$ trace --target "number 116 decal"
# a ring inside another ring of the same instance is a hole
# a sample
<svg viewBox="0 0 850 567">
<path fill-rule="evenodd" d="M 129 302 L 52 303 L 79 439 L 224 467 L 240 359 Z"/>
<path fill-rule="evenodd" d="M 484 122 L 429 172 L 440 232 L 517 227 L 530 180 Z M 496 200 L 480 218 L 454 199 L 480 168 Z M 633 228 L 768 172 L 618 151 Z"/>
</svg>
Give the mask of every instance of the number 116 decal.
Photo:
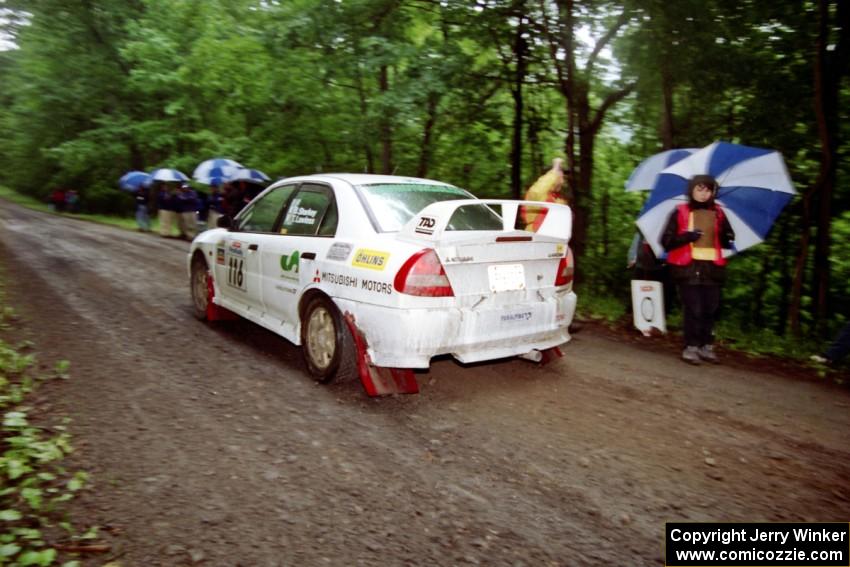
<svg viewBox="0 0 850 567">
<path fill-rule="evenodd" d="M 246 285 L 243 268 L 244 262 L 242 258 L 235 256 L 230 256 L 227 265 L 227 283 L 229 286 L 237 288 L 241 290 L 246 290 Z"/>
</svg>

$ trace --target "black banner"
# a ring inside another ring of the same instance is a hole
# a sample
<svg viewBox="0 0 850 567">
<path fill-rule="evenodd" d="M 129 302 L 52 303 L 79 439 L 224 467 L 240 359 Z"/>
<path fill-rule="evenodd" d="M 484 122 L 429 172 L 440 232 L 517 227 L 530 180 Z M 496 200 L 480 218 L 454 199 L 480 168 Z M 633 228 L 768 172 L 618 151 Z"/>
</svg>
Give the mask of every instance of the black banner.
<svg viewBox="0 0 850 567">
<path fill-rule="evenodd" d="M 699 567 L 703 566 L 756 567 L 793 566 L 802 567 L 850 567 L 850 524 L 846 523 L 667 523 L 665 541 L 665 565 L 671 567 Z"/>
</svg>

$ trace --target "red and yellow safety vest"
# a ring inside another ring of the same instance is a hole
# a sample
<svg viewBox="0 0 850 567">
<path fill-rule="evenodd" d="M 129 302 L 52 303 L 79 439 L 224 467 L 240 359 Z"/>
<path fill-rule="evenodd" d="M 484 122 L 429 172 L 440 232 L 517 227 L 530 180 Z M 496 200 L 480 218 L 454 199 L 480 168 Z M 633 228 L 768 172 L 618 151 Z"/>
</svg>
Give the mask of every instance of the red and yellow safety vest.
<svg viewBox="0 0 850 567">
<path fill-rule="evenodd" d="M 714 256 L 713 263 L 720 266 L 726 265 L 726 259 L 723 257 L 720 239 L 721 229 L 725 215 L 722 209 L 719 205 L 715 204 L 716 216 L 715 214 L 714 246 Z M 672 265 L 683 266 L 690 264 L 693 259 L 693 243 L 689 243 L 669 251 L 667 258 L 667 262 Z M 678 234 L 682 234 L 690 230 L 692 226 L 691 211 L 688 204 L 681 204 L 676 207 L 677 215 Z"/>
</svg>

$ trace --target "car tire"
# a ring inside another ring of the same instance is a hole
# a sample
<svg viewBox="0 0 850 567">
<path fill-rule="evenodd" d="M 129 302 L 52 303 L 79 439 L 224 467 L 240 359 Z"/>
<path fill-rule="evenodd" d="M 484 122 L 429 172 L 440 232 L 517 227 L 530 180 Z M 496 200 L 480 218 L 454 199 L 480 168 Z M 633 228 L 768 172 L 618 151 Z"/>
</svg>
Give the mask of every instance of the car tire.
<svg viewBox="0 0 850 567">
<path fill-rule="evenodd" d="M 303 314 L 301 328 L 302 352 L 308 371 L 318 383 L 329 383 L 334 380 L 348 380 L 357 376 L 357 368 L 356 351 L 352 335 L 339 310 L 329 298 L 319 295 L 310 300 Z"/>
<path fill-rule="evenodd" d="M 190 278 L 190 287 L 192 299 L 193 310 L 193 314 L 198 320 L 207 321 L 207 308 L 211 299 L 208 286 L 209 270 L 204 258 L 196 255 L 192 260 Z"/>
</svg>

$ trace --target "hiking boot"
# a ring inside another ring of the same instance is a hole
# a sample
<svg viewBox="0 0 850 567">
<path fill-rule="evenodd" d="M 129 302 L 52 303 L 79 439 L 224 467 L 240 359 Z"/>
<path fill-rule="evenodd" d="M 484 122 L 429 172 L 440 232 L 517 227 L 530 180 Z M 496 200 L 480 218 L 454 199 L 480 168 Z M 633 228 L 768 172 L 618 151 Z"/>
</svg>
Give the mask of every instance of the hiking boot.
<svg viewBox="0 0 850 567">
<path fill-rule="evenodd" d="M 699 347 L 693 346 L 688 346 L 683 350 L 682 355 L 682 359 L 687 362 L 691 364 L 697 365 L 701 364 L 701 361 L 699 353 Z"/>
<path fill-rule="evenodd" d="M 717 364 L 719 362 L 718 358 L 715 353 L 712 345 L 708 344 L 701 347 L 697 351 L 699 358 L 705 361 Z"/>
</svg>

